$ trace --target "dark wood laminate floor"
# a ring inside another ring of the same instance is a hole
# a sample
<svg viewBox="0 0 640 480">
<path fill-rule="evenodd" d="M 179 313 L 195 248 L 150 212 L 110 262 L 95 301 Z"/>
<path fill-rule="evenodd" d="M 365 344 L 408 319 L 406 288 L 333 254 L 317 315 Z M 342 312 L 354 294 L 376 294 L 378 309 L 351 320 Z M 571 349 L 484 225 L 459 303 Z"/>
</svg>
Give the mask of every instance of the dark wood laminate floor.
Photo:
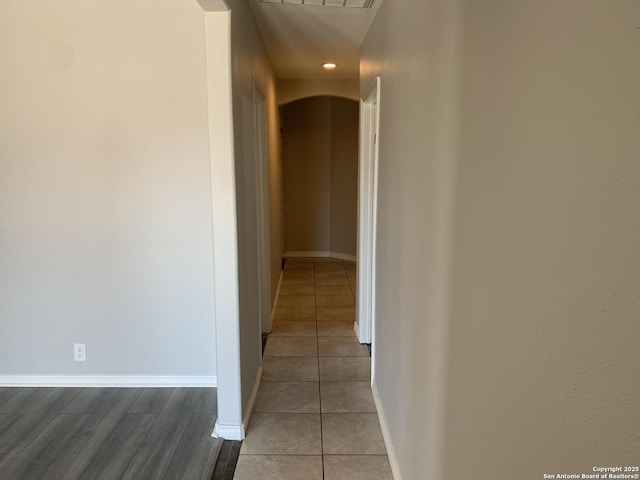
<svg viewBox="0 0 640 480">
<path fill-rule="evenodd" d="M 210 480 L 223 440 L 212 439 L 211 434 L 216 416 L 216 391 L 212 388 L 121 388 L 0 388 L 0 480 Z"/>
</svg>

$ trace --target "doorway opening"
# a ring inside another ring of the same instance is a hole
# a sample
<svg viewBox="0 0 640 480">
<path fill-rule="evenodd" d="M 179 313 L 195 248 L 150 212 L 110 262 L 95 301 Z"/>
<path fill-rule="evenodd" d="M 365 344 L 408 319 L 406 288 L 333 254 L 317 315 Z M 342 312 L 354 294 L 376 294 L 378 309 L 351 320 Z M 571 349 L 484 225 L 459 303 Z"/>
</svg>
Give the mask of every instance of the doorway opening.
<svg viewBox="0 0 640 480">
<path fill-rule="evenodd" d="M 358 137 L 359 119 L 357 102 L 346 98 L 327 96 L 314 96 L 294 101 L 281 107 L 283 134 L 284 211 L 284 254 L 285 258 L 302 257 L 330 257 L 355 262 L 357 246 Z"/>
</svg>

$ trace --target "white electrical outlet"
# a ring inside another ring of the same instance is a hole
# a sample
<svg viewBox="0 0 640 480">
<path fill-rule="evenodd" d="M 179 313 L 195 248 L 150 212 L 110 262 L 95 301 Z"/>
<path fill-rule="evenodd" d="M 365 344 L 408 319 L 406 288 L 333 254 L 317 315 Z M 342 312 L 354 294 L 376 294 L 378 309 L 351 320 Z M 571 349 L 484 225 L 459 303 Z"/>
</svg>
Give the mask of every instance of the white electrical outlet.
<svg viewBox="0 0 640 480">
<path fill-rule="evenodd" d="M 74 344 L 74 361 L 79 362 L 85 362 L 86 360 L 86 344 Z"/>
</svg>

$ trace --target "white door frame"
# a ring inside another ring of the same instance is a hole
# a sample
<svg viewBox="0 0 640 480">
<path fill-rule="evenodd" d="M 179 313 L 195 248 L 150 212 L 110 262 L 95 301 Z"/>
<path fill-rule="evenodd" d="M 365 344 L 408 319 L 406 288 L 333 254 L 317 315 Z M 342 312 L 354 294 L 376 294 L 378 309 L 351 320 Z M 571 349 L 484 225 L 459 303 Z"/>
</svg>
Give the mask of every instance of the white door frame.
<svg viewBox="0 0 640 480">
<path fill-rule="evenodd" d="M 360 140 L 358 202 L 358 257 L 357 269 L 358 273 L 357 292 L 357 312 L 355 329 L 359 342 L 372 344 L 375 336 L 375 278 L 376 274 L 375 263 L 376 241 L 377 193 L 380 93 L 381 80 L 378 76 L 374 83 L 361 100 L 360 105 Z"/>
<path fill-rule="evenodd" d="M 257 224 L 258 242 L 258 271 L 259 293 L 259 309 L 261 330 L 260 335 L 264 332 L 269 332 L 271 328 L 271 293 L 270 270 L 270 246 L 269 223 L 269 201 L 267 157 L 266 127 L 267 123 L 266 114 L 266 102 L 265 97 L 259 89 L 254 79 L 253 84 L 253 97 L 255 109 L 255 158 L 256 166 L 255 170 Z M 262 345 L 262 337 L 259 344 Z"/>
</svg>

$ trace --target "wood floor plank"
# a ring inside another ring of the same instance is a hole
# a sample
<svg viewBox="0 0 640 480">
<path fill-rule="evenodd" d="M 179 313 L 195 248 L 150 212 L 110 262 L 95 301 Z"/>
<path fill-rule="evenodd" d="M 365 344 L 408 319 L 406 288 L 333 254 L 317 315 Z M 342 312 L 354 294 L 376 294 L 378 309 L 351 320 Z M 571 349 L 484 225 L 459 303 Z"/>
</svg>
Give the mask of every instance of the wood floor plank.
<svg viewBox="0 0 640 480">
<path fill-rule="evenodd" d="M 79 478 L 94 458 L 102 448 L 109 448 L 107 440 L 120 424 L 127 411 L 139 396 L 140 391 L 136 389 L 108 389 L 101 393 L 102 397 L 99 406 L 68 443 L 66 447 L 46 469 L 42 474 L 42 478 L 48 480 L 66 480 Z M 77 409 L 82 405 L 89 405 L 93 402 L 85 402 L 92 395 L 85 395 L 83 400 L 76 405 Z"/>
<path fill-rule="evenodd" d="M 45 429 L 59 413 L 62 410 L 79 394 L 81 389 L 71 388 L 55 388 L 53 389 L 43 389 L 48 390 L 48 394 L 32 407 L 14 423 L 0 435 L 0 453 L 6 453 L 19 452 L 24 448 Z M 0 470 L 7 465 L 0 460 Z"/>
<path fill-rule="evenodd" d="M 110 390 L 103 388 L 87 388 L 82 390 L 78 396 L 68 405 L 63 410 L 61 413 L 74 413 L 79 414 L 88 413 L 92 413 L 105 401 L 105 394 Z"/>
<path fill-rule="evenodd" d="M 212 388 L 162 388 L 140 389 L 94 388 L 18 388 L 14 390 L 0 389 L 0 470 L 0 480 L 89 480 L 204 479 L 211 475 L 222 442 L 210 437 L 216 416 L 216 390 Z"/>
<path fill-rule="evenodd" d="M 136 456 L 123 476 L 121 480 L 157 479 L 162 478 L 172 459 L 181 437 L 187 426 L 198 400 L 200 392 L 196 389 L 176 388 L 172 394 L 153 426 L 146 439 L 141 446 Z"/>
<path fill-rule="evenodd" d="M 66 414 L 58 414 L 34 440 L 10 461 L 0 473 L 0 478 L 27 480 L 37 480 L 40 475 L 59 453 L 87 419 L 90 415 Z"/>
<path fill-rule="evenodd" d="M 4 404 L 10 399 L 18 393 L 21 389 L 17 387 L 4 387 L 0 388 L 0 406 Z"/>
<path fill-rule="evenodd" d="M 0 414 L 0 435 L 14 424 L 18 420 L 23 416 L 20 414 Z"/>
<path fill-rule="evenodd" d="M 216 414 L 217 410 L 217 392 L 215 388 L 200 388 L 200 397 L 196 406 L 193 413 L 203 415 L 211 415 Z"/>
<path fill-rule="evenodd" d="M 217 415 L 192 415 L 182 437 L 164 477 L 165 480 L 185 479 L 194 480 L 210 480 L 216 461 L 224 440 L 212 438 L 211 436 Z"/>
<path fill-rule="evenodd" d="M 54 390 L 54 388 L 19 388 L 16 394 L 12 395 L 0 404 L 0 413 L 26 413 Z"/>
<path fill-rule="evenodd" d="M 126 414 L 121 420 L 116 428 L 107 438 L 103 447 L 95 455 L 83 473 L 79 476 L 77 480 L 109 480 L 120 479 L 131 462 L 158 416 L 153 414 Z"/>
<path fill-rule="evenodd" d="M 32 407 L 26 414 L 29 415 L 37 413 L 44 412 L 59 414 L 82 392 L 83 388 L 53 388 L 51 392 L 47 395 L 39 402 Z"/>
<path fill-rule="evenodd" d="M 168 400 L 173 393 L 175 389 L 171 388 L 145 388 L 142 392 L 136 402 L 132 406 L 128 413 L 145 414 L 159 414 L 166 405 Z"/>
<path fill-rule="evenodd" d="M 93 413 L 103 408 L 105 404 L 109 407 L 112 403 L 110 400 L 128 392 L 134 391 L 138 397 L 142 389 L 99 388 L 83 388 L 78 397 L 71 402 L 61 413 Z"/>
</svg>

